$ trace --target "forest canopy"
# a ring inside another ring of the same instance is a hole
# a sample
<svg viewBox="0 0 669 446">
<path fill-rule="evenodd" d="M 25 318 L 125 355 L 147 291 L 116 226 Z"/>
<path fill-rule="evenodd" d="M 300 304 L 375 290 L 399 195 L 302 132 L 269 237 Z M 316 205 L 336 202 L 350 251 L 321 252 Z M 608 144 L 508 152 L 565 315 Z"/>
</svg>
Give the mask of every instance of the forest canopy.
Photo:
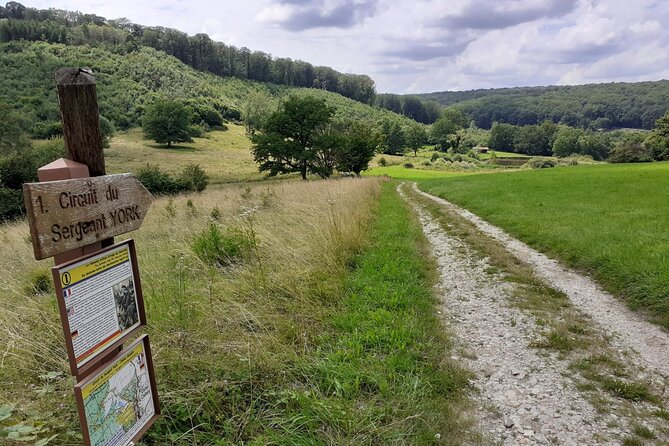
<svg viewBox="0 0 669 446">
<path fill-rule="evenodd" d="M 652 129 L 657 119 L 664 115 L 669 108 L 669 80 L 652 82 L 624 83 L 611 83 L 571 86 L 525 87 L 475 90 L 458 92 L 439 92 L 417 95 L 424 100 L 432 100 L 444 106 L 457 107 L 470 116 L 478 127 L 489 129 L 494 122 L 507 123 L 517 125 L 530 125 L 539 124 L 546 120 L 561 124 L 592 130 L 624 128 Z"/>
</svg>

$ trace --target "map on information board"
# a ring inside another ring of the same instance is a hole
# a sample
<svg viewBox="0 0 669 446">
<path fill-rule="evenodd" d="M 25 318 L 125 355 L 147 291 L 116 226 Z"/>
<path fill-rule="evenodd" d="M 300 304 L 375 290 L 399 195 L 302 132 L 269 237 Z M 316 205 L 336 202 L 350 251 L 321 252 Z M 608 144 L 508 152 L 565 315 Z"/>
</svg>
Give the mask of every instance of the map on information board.
<svg viewBox="0 0 669 446">
<path fill-rule="evenodd" d="M 88 438 L 90 446 L 125 446 L 137 436 L 157 415 L 152 383 L 152 375 L 145 345 L 146 336 L 132 346 L 108 368 L 77 386 L 78 390 L 77 395 L 87 429 Z"/>
</svg>

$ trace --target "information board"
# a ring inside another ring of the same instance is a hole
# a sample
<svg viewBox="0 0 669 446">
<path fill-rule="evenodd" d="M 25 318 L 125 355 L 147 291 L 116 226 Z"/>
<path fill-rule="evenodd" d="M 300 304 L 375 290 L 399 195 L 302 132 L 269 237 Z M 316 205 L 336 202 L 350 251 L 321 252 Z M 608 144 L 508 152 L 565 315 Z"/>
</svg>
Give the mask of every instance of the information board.
<svg viewBox="0 0 669 446">
<path fill-rule="evenodd" d="M 106 367 L 87 378 L 75 386 L 75 393 L 85 444 L 89 446 L 126 446 L 132 442 L 136 442 L 158 417 L 159 409 L 153 365 L 148 336 L 146 334 L 116 356 Z"/>
<path fill-rule="evenodd" d="M 97 358 L 102 359 L 146 323 L 142 293 L 137 264 L 135 248 L 133 240 L 129 240 L 98 252 L 52 268 L 54 280 L 72 373 L 76 376 L 82 377 L 94 366 Z"/>
</svg>

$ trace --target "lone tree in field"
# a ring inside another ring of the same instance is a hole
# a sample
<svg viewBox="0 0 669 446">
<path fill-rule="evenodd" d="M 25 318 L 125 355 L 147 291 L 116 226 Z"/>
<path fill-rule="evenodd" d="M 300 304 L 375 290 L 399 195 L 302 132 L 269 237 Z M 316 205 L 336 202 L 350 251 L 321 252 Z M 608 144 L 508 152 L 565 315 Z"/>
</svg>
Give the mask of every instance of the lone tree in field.
<svg viewBox="0 0 669 446">
<path fill-rule="evenodd" d="M 150 106 L 146 110 L 143 120 L 143 129 L 146 138 L 151 139 L 160 144 L 166 144 L 169 148 L 173 142 L 192 142 L 189 129 L 191 118 L 190 110 L 180 102 L 166 99 L 158 99 Z"/>
<path fill-rule="evenodd" d="M 261 133 L 252 134 L 254 160 L 259 164 L 259 171 L 268 171 L 271 177 L 280 174 L 298 172 L 305 181 L 309 172 L 320 173 L 319 167 L 314 164 L 317 159 L 319 139 L 324 128 L 334 114 L 334 109 L 326 105 L 324 100 L 308 96 L 302 97 L 290 96 L 281 107 L 266 120 Z"/>
<path fill-rule="evenodd" d="M 376 128 L 365 122 L 348 122 L 343 137 L 343 143 L 338 154 L 338 170 L 342 172 L 353 172 L 356 176 L 360 176 L 361 171 L 366 170 L 370 161 L 381 144 L 383 138 Z"/>
</svg>

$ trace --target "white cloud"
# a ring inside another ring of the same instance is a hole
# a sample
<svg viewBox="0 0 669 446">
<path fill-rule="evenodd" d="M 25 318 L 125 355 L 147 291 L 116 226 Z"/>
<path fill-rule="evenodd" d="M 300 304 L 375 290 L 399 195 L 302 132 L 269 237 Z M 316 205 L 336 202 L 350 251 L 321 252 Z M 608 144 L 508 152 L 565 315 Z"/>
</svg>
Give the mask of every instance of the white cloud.
<svg viewBox="0 0 669 446">
<path fill-rule="evenodd" d="M 340 71 L 370 74 L 376 81 L 380 92 L 424 92 L 442 90 L 564 83 L 647 80 L 669 77 L 669 60 L 666 49 L 669 45 L 669 31 L 662 24 L 669 23 L 669 2 L 649 0 L 511 0 L 492 2 L 484 0 L 258 0 L 213 2 L 201 0 L 152 0 L 141 2 L 126 0 L 93 3 L 83 0 L 36 0 L 29 4 L 34 7 L 79 10 L 111 18 L 126 17 L 136 23 L 173 27 L 192 34 L 205 31 L 215 39 L 282 57 L 305 60 L 316 65 L 328 65 Z"/>
</svg>

